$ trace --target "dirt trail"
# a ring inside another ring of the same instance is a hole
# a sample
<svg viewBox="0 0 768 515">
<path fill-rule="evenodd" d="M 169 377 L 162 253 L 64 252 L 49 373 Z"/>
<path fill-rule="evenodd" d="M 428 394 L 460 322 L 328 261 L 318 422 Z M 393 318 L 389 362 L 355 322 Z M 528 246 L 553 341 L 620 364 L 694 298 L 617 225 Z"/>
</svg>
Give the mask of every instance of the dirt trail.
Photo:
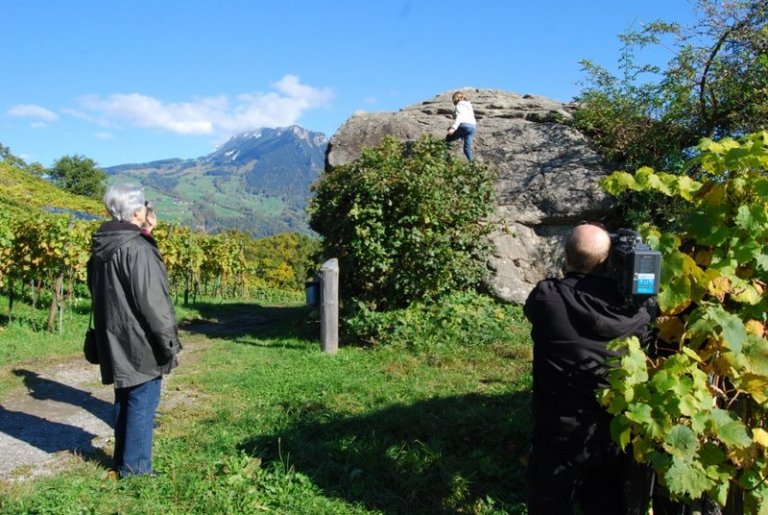
<svg viewBox="0 0 768 515">
<path fill-rule="evenodd" d="M 112 385 L 101 385 L 98 365 L 89 365 L 83 358 L 74 358 L 51 365 L 23 364 L 11 370 L 23 379 L 24 387 L 7 394 L 0 402 L 0 476 L 0 481 L 20 480 L 58 471 L 77 456 L 109 466 L 111 462 L 112 429 L 111 425 L 114 395 Z M 181 336 L 184 348 L 179 358 L 181 368 L 195 361 L 195 353 L 210 344 L 210 340 L 186 333 Z M 183 393 L 172 388 L 173 373 L 164 382 L 159 413 L 167 411 L 180 402 Z"/>
<path fill-rule="evenodd" d="M 0 457 L 0 480 L 30 477 L 59 469 L 74 453 L 87 455 L 101 461 L 108 459 L 103 450 L 112 434 L 110 423 L 112 411 L 113 389 L 108 385 L 101 385 L 97 366 L 90 365 L 83 359 L 65 361 L 41 370 L 33 366 L 24 366 L 14 369 L 13 373 L 22 376 L 26 388 L 12 392 L 0 404 Z"/>
</svg>

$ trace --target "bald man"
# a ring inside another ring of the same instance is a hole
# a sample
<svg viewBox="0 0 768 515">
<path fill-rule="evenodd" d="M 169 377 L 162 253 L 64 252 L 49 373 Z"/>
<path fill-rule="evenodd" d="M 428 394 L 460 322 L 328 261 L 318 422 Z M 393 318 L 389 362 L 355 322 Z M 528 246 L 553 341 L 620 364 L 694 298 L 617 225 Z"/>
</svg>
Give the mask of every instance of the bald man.
<svg viewBox="0 0 768 515">
<path fill-rule="evenodd" d="M 626 305 L 614 281 L 604 276 L 602 270 L 610 252 L 611 242 L 609 233 L 597 224 L 582 224 L 575 227 L 567 238 L 565 246 L 565 278 L 547 279 L 538 283 L 527 299 L 524 311 L 532 326 L 531 336 L 534 343 L 532 409 L 534 422 L 532 444 L 528 467 L 528 515 L 565 515 L 573 513 L 577 504 L 585 515 L 612 515 L 632 513 L 627 495 L 626 472 L 631 466 L 630 458 L 611 442 L 609 428 L 611 417 L 596 401 L 596 390 L 607 385 L 605 359 L 614 354 L 605 349 L 609 342 L 632 335 L 645 336 L 651 319 L 646 308 Z"/>
</svg>

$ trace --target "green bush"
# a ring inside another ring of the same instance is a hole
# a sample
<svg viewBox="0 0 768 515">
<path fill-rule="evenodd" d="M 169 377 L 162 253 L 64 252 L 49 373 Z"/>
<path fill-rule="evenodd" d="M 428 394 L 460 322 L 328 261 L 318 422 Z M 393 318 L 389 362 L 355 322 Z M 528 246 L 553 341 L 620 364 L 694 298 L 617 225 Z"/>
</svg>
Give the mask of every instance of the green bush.
<svg viewBox="0 0 768 515">
<path fill-rule="evenodd" d="M 499 303 L 489 296 L 473 292 L 457 292 L 443 296 L 438 302 L 430 300 L 412 303 L 409 307 L 382 312 L 372 311 L 363 303 L 359 303 L 353 313 L 346 321 L 347 336 L 352 339 L 372 346 L 384 344 L 398 344 L 413 348 L 429 348 L 437 346 L 466 345 L 486 345 L 508 340 L 512 326 L 519 326 L 524 323 L 524 318 L 519 307 Z"/>
<path fill-rule="evenodd" d="M 486 238 L 491 226 L 483 221 L 491 214 L 493 203 L 493 179 L 491 169 L 483 164 L 447 159 L 444 141 L 426 135 L 416 142 L 401 142 L 388 136 L 379 147 L 365 149 L 356 161 L 336 168 L 322 177 L 316 186 L 309 210 L 311 227 L 324 237 L 326 257 L 338 257 L 340 268 L 340 286 L 342 299 L 358 299 L 375 311 L 406 306 L 414 300 L 435 297 L 450 291 L 467 289 L 478 285 L 486 272 L 485 262 L 489 246 Z"/>
</svg>

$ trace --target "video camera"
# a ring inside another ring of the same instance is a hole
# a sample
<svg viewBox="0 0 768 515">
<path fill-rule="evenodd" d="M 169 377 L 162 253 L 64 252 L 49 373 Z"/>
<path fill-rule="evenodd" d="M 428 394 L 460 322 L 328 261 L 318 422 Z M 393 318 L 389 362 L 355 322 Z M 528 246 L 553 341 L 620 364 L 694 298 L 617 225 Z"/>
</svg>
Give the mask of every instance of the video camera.
<svg viewBox="0 0 768 515">
<path fill-rule="evenodd" d="M 616 281 L 619 293 L 627 300 L 643 300 L 658 294 L 661 265 L 661 253 L 652 249 L 642 241 L 640 234 L 636 231 L 628 229 L 620 229 L 615 233 L 611 233 L 611 246 L 609 256 L 606 265 L 606 272 L 608 276 Z"/>
</svg>

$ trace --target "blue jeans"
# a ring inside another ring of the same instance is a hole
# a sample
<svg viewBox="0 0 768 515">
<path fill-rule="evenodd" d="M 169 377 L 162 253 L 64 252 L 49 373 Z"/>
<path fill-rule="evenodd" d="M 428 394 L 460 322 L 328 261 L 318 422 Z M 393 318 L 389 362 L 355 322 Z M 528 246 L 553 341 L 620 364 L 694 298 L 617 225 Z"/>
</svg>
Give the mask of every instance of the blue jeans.
<svg viewBox="0 0 768 515">
<path fill-rule="evenodd" d="M 161 390 L 162 376 L 150 381 L 131 387 L 115 389 L 115 402 L 114 406 L 115 424 L 114 428 L 115 434 L 114 466 L 121 477 L 148 474 L 152 473 L 152 448 L 154 421 L 156 410 L 159 404 Z"/>
<path fill-rule="evenodd" d="M 476 130 L 476 126 L 474 125 L 462 123 L 452 134 L 446 137 L 446 141 L 450 143 L 459 139 L 463 139 L 463 150 L 465 155 L 469 161 L 473 161 L 474 159 L 472 148 L 474 138 Z"/>
</svg>

